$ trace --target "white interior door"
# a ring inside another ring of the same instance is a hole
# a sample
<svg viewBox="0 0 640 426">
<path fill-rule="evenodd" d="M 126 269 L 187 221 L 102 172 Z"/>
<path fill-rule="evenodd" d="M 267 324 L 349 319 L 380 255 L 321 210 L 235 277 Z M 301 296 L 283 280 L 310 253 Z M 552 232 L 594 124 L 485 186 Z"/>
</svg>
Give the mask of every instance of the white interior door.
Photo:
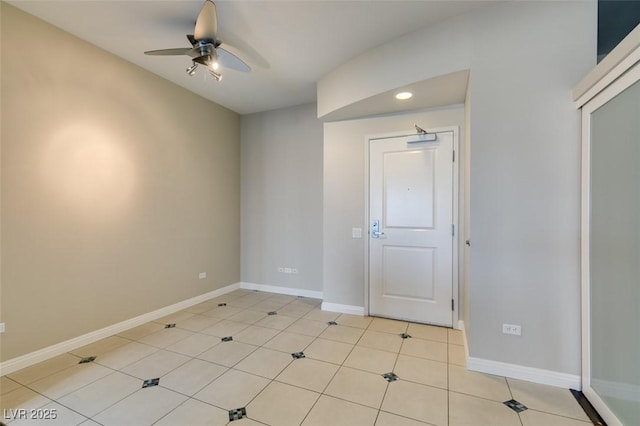
<svg viewBox="0 0 640 426">
<path fill-rule="evenodd" d="M 370 157 L 369 174 L 369 210 L 369 310 L 370 314 L 418 322 L 452 326 L 453 312 L 454 188 L 454 132 L 440 132 L 434 142 L 410 143 L 407 137 L 371 139 L 369 149 Z"/>
</svg>

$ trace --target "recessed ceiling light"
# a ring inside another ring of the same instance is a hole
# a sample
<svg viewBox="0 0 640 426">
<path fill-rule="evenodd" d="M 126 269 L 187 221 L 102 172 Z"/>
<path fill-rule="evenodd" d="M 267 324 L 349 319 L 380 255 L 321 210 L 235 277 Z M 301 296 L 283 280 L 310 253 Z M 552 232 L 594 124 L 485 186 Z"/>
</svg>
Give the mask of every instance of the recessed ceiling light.
<svg viewBox="0 0 640 426">
<path fill-rule="evenodd" d="M 395 95 L 395 97 L 396 99 L 401 100 L 406 100 L 412 97 L 414 95 L 410 92 L 401 92 Z"/>
</svg>

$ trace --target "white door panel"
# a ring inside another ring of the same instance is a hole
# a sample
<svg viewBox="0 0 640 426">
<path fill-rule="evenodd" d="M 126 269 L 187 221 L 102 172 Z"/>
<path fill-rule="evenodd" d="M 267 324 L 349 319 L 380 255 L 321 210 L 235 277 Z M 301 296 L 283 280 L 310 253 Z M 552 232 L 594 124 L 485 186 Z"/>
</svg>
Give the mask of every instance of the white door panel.
<svg viewBox="0 0 640 426">
<path fill-rule="evenodd" d="M 419 247 L 404 247 L 385 245 L 383 249 L 383 265 L 382 294 L 386 297 L 418 298 L 424 300 L 432 300 L 434 295 L 434 277 L 433 277 L 435 250 L 431 248 Z"/>
<path fill-rule="evenodd" d="M 453 237 L 452 233 L 453 217 L 453 132 L 441 132 L 434 142 L 408 143 L 405 137 L 382 139 L 371 139 L 370 144 L 370 221 L 378 223 L 378 234 L 370 231 L 369 262 L 369 314 L 448 326 L 452 326 L 453 262 Z"/>
<path fill-rule="evenodd" d="M 433 228 L 434 214 L 433 210 L 434 188 L 433 165 L 436 154 L 434 149 L 400 152 L 383 152 L 384 174 L 384 198 L 383 205 L 385 209 L 385 224 L 387 228 L 395 227 L 412 228 Z"/>
</svg>

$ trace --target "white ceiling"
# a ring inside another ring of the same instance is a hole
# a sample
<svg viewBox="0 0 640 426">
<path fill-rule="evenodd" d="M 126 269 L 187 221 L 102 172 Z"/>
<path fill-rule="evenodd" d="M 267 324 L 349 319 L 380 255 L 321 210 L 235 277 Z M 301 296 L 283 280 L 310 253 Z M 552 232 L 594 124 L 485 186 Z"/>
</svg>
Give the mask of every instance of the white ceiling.
<svg viewBox="0 0 640 426">
<path fill-rule="evenodd" d="M 436 1 L 304 1 L 240 0 L 216 2 L 218 17 L 218 34 L 223 41 L 236 49 L 228 49 L 243 58 L 253 69 L 251 73 L 223 70 L 224 78 L 218 83 L 201 69 L 192 78 L 184 72 L 191 62 L 187 56 L 147 56 L 142 53 L 149 50 L 190 46 L 185 34 L 191 34 L 203 0 L 163 1 L 123 1 L 16 0 L 7 2 L 17 7 L 202 96 L 241 114 L 253 113 L 316 101 L 316 83 L 323 75 L 357 55 L 412 31 L 492 3 L 484 0 L 460 1 L 456 0 Z"/>
</svg>

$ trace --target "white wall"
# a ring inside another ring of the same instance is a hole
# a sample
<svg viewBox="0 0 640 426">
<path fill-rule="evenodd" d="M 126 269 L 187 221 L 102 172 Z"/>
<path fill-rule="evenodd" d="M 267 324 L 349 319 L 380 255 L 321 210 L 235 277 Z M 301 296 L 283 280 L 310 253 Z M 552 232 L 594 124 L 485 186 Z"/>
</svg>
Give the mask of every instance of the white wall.
<svg viewBox="0 0 640 426">
<path fill-rule="evenodd" d="M 512 8 L 504 8 L 493 16 L 481 16 L 475 23 L 483 26 L 492 25 L 496 19 L 511 28 L 508 38 L 498 33 L 485 33 L 477 42 L 494 48 L 511 59 L 501 62 L 499 56 L 477 54 L 473 56 L 471 95 L 471 219 L 472 237 L 470 281 L 470 318 L 473 331 L 470 335 L 471 356 L 575 374 L 580 373 L 580 274 L 579 253 L 580 231 L 580 115 L 570 100 L 570 91 L 595 64 L 596 6 L 591 3 L 526 4 L 521 14 L 529 19 L 515 19 Z M 515 339 L 501 334 L 501 323 L 522 324 L 523 336 Z"/>
<path fill-rule="evenodd" d="M 470 183 L 471 241 L 467 289 L 470 356 L 577 375 L 580 370 L 579 220 L 580 165 L 579 116 L 570 98 L 571 90 L 596 63 L 596 2 L 511 2 L 497 4 L 405 36 L 350 61 L 323 78 L 318 85 L 319 116 L 359 100 L 399 86 L 465 68 L 471 69 L 469 92 L 471 167 Z M 362 248 L 346 240 L 345 233 L 365 209 L 347 198 L 362 199 L 362 151 L 342 145 L 352 136 L 342 123 L 325 124 L 325 296 L 335 303 L 355 304 L 363 299 Z M 521 338 L 501 334 L 501 323 L 521 324 L 523 332 Z M 329 212 L 341 201 L 346 202 L 343 217 Z M 363 127 L 360 133 L 374 133 L 377 129 Z M 343 245 L 340 256 L 328 254 Z"/>
<path fill-rule="evenodd" d="M 365 272 L 364 267 L 365 246 L 368 242 L 365 218 L 365 147 L 367 136 L 406 131 L 411 132 L 415 122 L 425 129 L 449 126 L 462 126 L 464 121 L 464 110 L 462 105 L 414 113 L 407 113 L 364 119 L 325 123 L 324 128 L 324 262 L 323 266 L 324 302 L 353 306 L 363 307 L 365 299 Z M 352 227 L 363 228 L 363 239 L 352 239 Z"/>
<path fill-rule="evenodd" d="M 241 280 L 246 282 L 322 292 L 322 124 L 316 117 L 316 104 L 310 104 L 296 107 L 242 116 L 241 123 Z M 297 268 L 298 274 L 286 274 L 278 272 L 278 267 Z"/>
</svg>

